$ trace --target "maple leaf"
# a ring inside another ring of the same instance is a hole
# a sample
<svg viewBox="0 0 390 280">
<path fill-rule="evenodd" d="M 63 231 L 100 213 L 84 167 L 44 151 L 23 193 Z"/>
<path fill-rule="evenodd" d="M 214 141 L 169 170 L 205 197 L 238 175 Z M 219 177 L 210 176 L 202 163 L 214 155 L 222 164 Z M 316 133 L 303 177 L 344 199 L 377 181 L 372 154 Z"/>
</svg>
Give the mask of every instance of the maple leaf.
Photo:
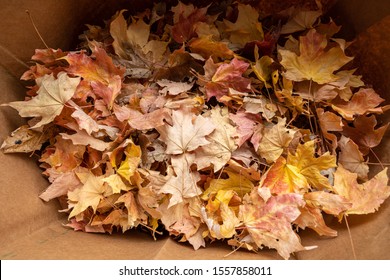
<svg viewBox="0 0 390 280">
<path fill-rule="evenodd" d="M 256 194 L 259 197 L 254 201 L 240 205 L 239 218 L 242 220 L 243 224 L 257 246 L 261 248 L 264 246 L 271 248 L 275 248 L 283 258 L 288 259 L 292 253 L 306 249 L 301 244 L 298 235 L 293 231 L 291 223 L 301 214 L 299 207 L 301 207 L 305 204 L 301 194 L 283 194 L 275 196 L 270 196 L 266 201 Z"/>
<path fill-rule="evenodd" d="M 190 91 L 193 86 L 194 83 L 176 82 L 165 79 L 159 81 L 157 81 L 157 84 L 162 87 L 164 87 L 159 91 L 164 94 L 177 95 L 181 93 L 185 93 L 189 91 Z"/>
<path fill-rule="evenodd" d="M 315 157 L 315 141 L 314 140 L 303 143 L 303 145 L 298 145 L 295 155 L 289 153 L 287 161 L 287 164 L 297 167 L 299 170 L 300 174 L 302 174 L 312 186 L 320 190 L 325 189 L 329 189 L 330 185 L 328 179 L 320 173 L 321 170 L 325 170 L 336 167 L 336 158 L 334 155 L 330 155 L 328 151 L 318 157 Z"/>
<path fill-rule="evenodd" d="M 336 216 L 343 212 L 347 210 L 351 207 L 351 203 L 347 199 L 342 196 L 335 194 L 323 191 L 312 191 L 314 192 L 305 193 L 304 198 L 307 205 L 308 206 L 320 209 L 326 213 Z"/>
<path fill-rule="evenodd" d="M 177 43 L 181 44 L 188 41 L 196 35 L 196 31 L 198 23 L 203 22 L 207 20 L 206 14 L 209 7 L 199 8 L 195 8 L 192 4 L 188 5 L 183 4 L 179 1 L 178 5 L 172 8 L 172 10 L 174 13 L 174 24 L 171 30 L 172 37 Z"/>
<path fill-rule="evenodd" d="M 232 190 L 236 193 L 241 197 L 242 197 L 247 193 L 251 191 L 254 187 L 254 183 L 250 180 L 241 174 L 226 170 L 224 170 L 224 174 L 228 175 L 228 179 L 212 179 L 209 184 L 208 188 L 202 194 L 201 198 L 205 200 L 209 199 L 210 195 L 215 194 L 221 190 Z"/>
<path fill-rule="evenodd" d="M 279 53 L 283 59 L 280 62 L 286 70 L 284 76 L 289 79 L 295 81 L 311 80 L 320 84 L 328 83 L 336 80 L 338 78 L 333 73 L 347 63 L 353 59 L 346 56 L 340 46 L 331 47 L 330 49 L 327 49 L 328 42 L 325 35 L 318 33 L 315 29 L 311 29 L 305 36 L 301 36 L 299 40 L 299 49 L 300 53 L 298 56 L 295 52 L 285 49 L 279 49 Z"/>
<path fill-rule="evenodd" d="M 214 131 L 205 137 L 209 144 L 203 145 L 195 150 L 196 156 L 195 162 L 197 165 L 198 170 L 202 169 L 211 165 L 212 164 L 215 172 L 221 169 L 230 159 L 233 151 L 237 149 L 237 144 L 235 143 L 236 133 L 236 129 L 230 122 L 227 108 L 221 108 L 217 106 L 210 110 L 210 118 L 215 127 Z"/>
<path fill-rule="evenodd" d="M 200 180 L 200 176 L 198 172 L 191 172 L 191 166 L 194 160 L 193 155 L 185 154 L 180 155 L 172 156 L 171 159 L 172 165 L 176 176 L 172 176 L 161 189 L 159 193 L 171 194 L 170 202 L 169 203 L 168 208 L 182 202 L 186 198 L 190 198 L 195 197 L 201 194 L 201 189 L 197 186 L 197 182 Z"/>
<path fill-rule="evenodd" d="M 38 95 L 27 101 L 14 101 L 4 105 L 10 106 L 17 110 L 18 110 L 20 116 L 25 117 L 41 117 L 40 121 L 30 128 L 37 128 L 52 122 L 62 111 L 66 103 L 71 99 L 75 92 L 77 87 L 80 82 L 80 78 L 69 78 L 65 72 L 58 73 L 58 75 L 56 79 L 53 74 L 45 76 L 36 83 L 39 85 Z"/>
<path fill-rule="evenodd" d="M 259 58 L 257 47 L 255 49 L 255 64 L 251 65 L 252 69 L 259 80 L 263 82 L 267 87 L 271 87 L 268 83 L 268 82 L 271 78 L 272 71 L 270 66 L 274 63 L 274 61 L 271 57 L 267 56 L 262 56 Z"/>
<path fill-rule="evenodd" d="M 114 78 L 115 80 L 118 75 L 120 81 L 124 74 L 124 69 L 118 67 L 113 63 L 112 59 L 103 48 L 99 46 L 98 42 L 91 42 L 90 47 L 92 51 L 92 55 L 88 56 L 85 52 L 77 53 L 72 52 L 63 57 L 69 64 L 67 71 L 69 73 L 81 77 L 85 80 L 89 82 L 99 82 L 105 85 L 109 85 L 114 82 Z"/>
<path fill-rule="evenodd" d="M 312 11 L 298 10 L 293 12 L 286 24 L 283 25 L 280 31 L 281 34 L 287 34 L 305 30 L 309 29 L 313 27 L 313 25 L 322 14 L 322 12 L 318 10 L 316 11 Z"/>
<path fill-rule="evenodd" d="M 229 117 L 237 126 L 238 141 L 237 142 L 238 146 L 242 146 L 247 140 L 251 139 L 251 143 L 255 145 L 253 139 L 255 138 L 254 135 L 256 132 L 263 129 L 263 126 L 261 122 L 261 118 L 258 117 L 258 115 L 254 114 L 247 113 L 242 111 L 238 111 L 236 114 L 229 113 Z M 254 148 L 257 150 L 258 146 Z M 261 135 L 262 137 L 262 132 Z"/>
<path fill-rule="evenodd" d="M 368 177 L 369 167 L 358 147 L 352 140 L 344 136 L 342 136 L 339 142 L 338 146 L 340 147 L 340 151 L 339 155 L 338 162 L 343 165 L 343 167 L 352 172 L 357 174 L 360 179 L 366 180 Z"/>
<path fill-rule="evenodd" d="M 164 56 L 167 52 L 168 42 L 157 40 L 149 40 L 150 32 L 150 25 L 145 23 L 142 18 L 137 20 L 133 17 L 131 24 L 127 25 L 127 23 L 123 16 L 123 9 L 110 24 L 110 34 L 114 40 L 112 44 L 115 52 L 122 60 L 118 59 L 117 62 L 126 66 L 127 73 L 125 74 L 135 78 L 147 78 L 151 77 L 153 70 L 157 62 L 163 62 L 160 64 L 164 64 Z"/>
<path fill-rule="evenodd" d="M 339 132 L 343 130 L 343 125 L 341 117 L 340 117 L 333 113 L 329 111 L 325 111 L 321 108 L 317 108 L 316 112 L 317 114 L 319 123 L 321 130 L 322 135 L 327 139 L 331 141 L 331 145 L 333 153 L 334 153 L 337 147 L 337 136 L 334 134 L 329 132 Z"/>
<path fill-rule="evenodd" d="M 74 145 L 81 145 L 85 146 L 89 145 L 92 148 L 99 151 L 104 151 L 109 148 L 111 144 L 108 142 L 106 142 L 88 134 L 85 130 L 80 130 L 78 126 L 79 125 L 77 125 L 73 123 L 69 123 L 68 125 L 67 123 L 68 129 L 69 128 L 75 131 L 77 133 L 72 134 L 62 133 L 60 133 L 63 139 L 67 139 L 72 141 Z"/>
<path fill-rule="evenodd" d="M 357 183 L 357 174 L 349 171 L 340 164 L 334 174 L 334 184 L 333 188 L 334 192 L 346 198 L 353 205 L 344 214 L 366 214 L 375 212 L 384 201 L 384 200 L 390 196 L 390 186 L 386 185 L 388 184 L 387 168 L 384 169 L 368 181 L 362 184 Z"/>
<path fill-rule="evenodd" d="M 134 195 L 132 192 L 129 191 L 122 195 L 121 195 L 115 203 L 117 205 L 123 203 L 127 210 L 127 228 L 131 228 L 136 226 L 142 221 L 146 222 L 147 218 L 146 214 L 144 213 L 138 204 Z"/>
<path fill-rule="evenodd" d="M 346 125 L 343 128 L 342 134 L 347 137 L 351 138 L 358 146 L 363 155 L 367 155 L 371 149 L 379 145 L 390 123 L 388 123 L 376 129 L 377 121 L 375 115 L 369 116 L 360 116 L 355 119 L 353 123 L 354 127 Z"/>
<path fill-rule="evenodd" d="M 234 194 L 233 190 L 219 190 L 215 196 L 210 198 L 206 207 L 207 208 L 202 208 L 202 217 L 208 228 L 210 233 L 211 237 L 219 239 L 226 238 L 230 238 L 236 234 L 236 227 L 240 224 L 240 220 L 237 217 L 234 210 L 229 207 L 229 204 L 235 194 Z"/>
<path fill-rule="evenodd" d="M 85 211 L 88 207 L 92 207 L 94 214 L 101 200 L 110 193 L 110 188 L 105 185 L 102 177 L 97 177 L 91 173 L 75 173 L 83 184 L 82 188 L 77 188 L 74 190 L 68 192 L 68 197 L 69 203 L 74 207 L 69 215 L 69 219 Z"/>
<path fill-rule="evenodd" d="M 258 152 L 260 156 L 266 159 L 268 163 L 275 162 L 287 149 L 290 143 L 294 137 L 295 131 L 291 129 L 286 128 L 286 118 L 279 118 L 278 123 L 270 128 L 265 127 L 263 131 L 263 136 L 259 144 Z"/>
<path fill-rule="evenodd" d="M 82 185 L 75 172 L 87 172 L 87 169 L 80 167 L 73 170 L 65 172 L 60 172 L 54 169 L 46 170 L 50 174 L 49 179 L 51 183 L 44 192 L 42 192 L 39 196 L 41 199 L 47 202 L 54 198 L 56 198 L 67 194 L 68 192 L 73 190 L 82 186 Z"/>
<path fill-rule="evenodd" d="M 215 41 L 212 39 L 212 35 L 207 35 L 193 40 L 189 43 L 189 47 L 191 51 L 200 55 L 205 59 L 211 58 L 216 61 L 220 59 L 232 59 L 235 55 L 233 51 L 229 49 L 227 43 L 219 41 Z"/>
<path fill-rule="evenodd" d="M 256 114 L 261 113 L 261 114 L 267 121 L 271 121 L 278 109 L 276 105 L 269 100 L 269 99 L 262 95 L 254 97 L 245 96 L 243 100 L 244 104 L 243 103 L 243 107 L 247 113 Z"/>
<path fill-rule="evenodd" d="M 341 100 L 337 102 L 332 102 L 331 107 L 337 112 L 346 120 L 353 120 L 355 115 L 363 115 L 369 113 L 376 113 L 380 114 L 389 108 L 388 106 L 380 107 L 376 107 L 384 101 L 373 89 L 369 88 L 361 88 L 359 91 L 352 95 L 352 98 L 348 101 Z"/>
<path fill-rule="evenodd" d="M 118 174 L 128 181 L 131 182 L 131 178 L 135 173 L 141 161 L 141 148 L 137 145 L 135 145 L 132 141 L 128 141 L 127 147 L 125 149 L 124 153 L 126 157 L 121 163 L 119 168 L 117 170 L 117 174 Z"/>
<path fill-rule="evenodd" d="M 210 143 L 206 140 L 205 136 L 210 134 L 215 128 L 215 127 L 211 120 L 200 115 L 197 116 L 192 114 L 189 110 L 181 109 L 172 111 L 172 126 L 168 125 L 161 126 L 156 128 L 160 135 L 161 140 L 166 143 L 167 146 L 166 153 L 171 154 L 180 154 L 194 150 L 200 146 Z"/>
<path fill-rule="evenodd" d="M 212 66 L 213 62 L 211 57 L 206 61 L 205 68 L 206 76 L 210 77 L 210 79 L 205 85 L 205 89 L 208 101 L 214 95 L 218 100 L 223 96 L 228 94 L 229 88 L 242 92 L 248 92 L 250 89 L 250 80 L 242 76 L 247 69 L 249 64 L 236 58 L 235 58 L 228 63 L 223 63 L 218 67 Z"/>
<path fill-rule="evenodd" d="M 234 23 L 224 19 L 220 27 L 220 32 L 228 35 L 229 41 L 236 45 L 240 48 L 243 48 L 248 42 L 257 41 L 261 41 L 264 39 L 264 35 L 261 22 L 259 22 L 259 14 L 257 10 L 251 6 L 238 3 L 237 10 L 238 8 L 238 15 L 237 19 Z"/>
<path fill-rule="evenodd" d="M 295 154 L 288 153 L 287 160 L 281 156 L 276 161 L 267 171 L 262 177 L 260 182 L 260 186 L 266 187 L 270 188 L 272 193 L 278 193 L 276 194 L 295 192 L 307 192 L 310 187 L 313 187 L 317 189 L 331 189 L 328 179 L 320 173 L 322 170 L 326 170 L 330 168 L 336 167 L 336 157 L 327 152 L 319 157 L 315 157 L 315 147 L 314 140 L 298 145 L 298 146 Z"/>
<path fill-rule="evenodd" d="M 166 124 L 166 122 L 170 123 L 171 119 L 170 110 L 166 108 L 157 109 L 145 114 L 142 113 L 137 110 L 133 109 L 123 106 L 114 105 L 114 113 L 120 121 L 127 121 L 132 128 L 139 130 L 147 130 L 162 126 Z"/>
<path fill-rule="evenodd" d="M 60 136 L 56 136 L 54 139 L 55 143 L 45 149 L 45 153 L 41 157 L 39 161 L 49 165 L 51 168 L 56 170 L 56 171 L 65 173 L 66 172 L 72 171 L 82 163 L 83 161 L 86 150 L 85 146 L 79 145 L 75 145 L 69 140 L 64 139 Z"/>
<path fill-rule="evenodd" d="M 119 174 L 114 174 L 102 179 L 105 182 L 112 188 L 112 194 L 121 193 L 121 191 L 128 191 L 132 188 L 131 187 L 125 184 Z"/>
</svg>

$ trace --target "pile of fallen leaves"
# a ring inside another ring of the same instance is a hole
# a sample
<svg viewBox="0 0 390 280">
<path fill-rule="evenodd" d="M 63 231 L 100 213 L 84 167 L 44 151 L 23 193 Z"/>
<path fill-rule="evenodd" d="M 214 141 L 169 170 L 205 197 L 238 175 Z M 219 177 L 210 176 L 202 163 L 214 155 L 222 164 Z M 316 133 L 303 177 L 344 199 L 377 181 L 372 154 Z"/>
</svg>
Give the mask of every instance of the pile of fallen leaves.
<svg viewBox="0 0 390 280">
<path fill-rule="evenodd" d="M 135 16 L 127 16 L 127 11 L 119 11 L 104 27 L 90 26 L 82 36 L 84 49 L 77 52 L 38 48 L 32 58 L 36 63 L 21 78 L 35 83 L 28 90 L 26 100 L 8 103 L 23 117 L 30 117 L 28 124 L 16 129 L 1 147 L 4 152 L 32 152 L 39 155 L 40 165 L 51 184 L 40 196 L 44 201 L 59 198 L 69 216 L 69 227 L 86 232 L 103 232 L 124 231 L 140 226 L 148 229 L 154 234 L 163 228 L 181 241 L 188 241 L 196 249 L 205 245 L 206 241 L 225 239 L 230 245 L 256 251 L 264 246 L 276 249 L 284 259 L 297 251 L 308 249 L 302 246 L 297 231 L 308 227 L 325 236 L 336 236 L 337 232 L 326 225 L 323 217 L 324 213 L 341 218 L 353 214 L 373 213 L 390 194 L 386 168 L 369 179 L 369 158 L 380 164 L 372 149 L 380 143 L 389 124 L 377 127 L 376 115 L 384 112 L 389 106 L 379 107 L 384 100 L 371 88 L 367 87 L 348 65 L 353 58 L 344 54 L 350 43 L 333 36 L 341 29 L 331 19 L 321 20 L 321 11 L 290 10 L 274 17 L 260 18 L 258 11 L 251 6 L 237 3 L 226 6 L 222 4 L 200 7 L 181 3 L 169 9 L 163 3 Z"/>
</svg>

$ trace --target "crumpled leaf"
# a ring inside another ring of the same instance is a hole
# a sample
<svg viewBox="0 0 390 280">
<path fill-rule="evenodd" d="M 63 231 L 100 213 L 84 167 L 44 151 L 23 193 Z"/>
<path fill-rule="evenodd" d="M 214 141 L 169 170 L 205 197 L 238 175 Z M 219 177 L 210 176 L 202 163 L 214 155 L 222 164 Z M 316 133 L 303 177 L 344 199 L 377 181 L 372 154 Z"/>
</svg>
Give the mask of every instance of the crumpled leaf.
<svg viewBox="0 0 390 280">
<path fill-rule="evenodd" d="M 299 40 L 299 54 L 286 49 L 279 49 L 278 51 L 282 58 L 280 62 L 286 70 L 284 76 L 289 79 L 295 81 L 313 80 L 319 84 L 325 84 L 336 80 L 338 78 L 333 73 L 338 70 L 347 63 L 353 59 L 346 56 L 340 46 L 334 46 L 327 50 L 328 43 L 326 36 L 319 33 L 314 29 L 311 29 L 305 36 L 301 36 Z"/>
<path fill-rule="evenodd" d="M 337 147 L 337 136 L 333 133 L 331 132 L 341 132 L 343 129 L 343 125 L 341 117 L 340 117 L 333 113 L 329 111 L 325 111 L 321 108 L 317 108 L 316 112 L 317 114 L 319 123 L 321 130 L 322 135 L 328 140 L 331 141 L 331 146 L 333 153 L 334 153 Z"/>
<path fill-rule="evenodd" d="M 302 207 L 305 204 L 301 195 L 291 193 L 293 194 L 283 194 L 275 196 L 271 196 L 266 202 L 260 196 L 253 202 L 240 205 L 240 209 L 239 216 L 249 234 L 258 247 L 262 248 L 264 246 L 271 248 L 275 248 L 283 258 L 288 259 L 292 253 L 306 249 L 301 244 L 298 236 L 293 230 L 291 224 L 301 213 L 298 207 Z"/>
<path fill-rule="evenodd" d="M 377 211 L 380 206 L 390 195 L 390 187 L 388 184 L 387 168 L 384 169 L 368 181 L 360 185 L 357 180 L 357 174 L 346 170 L 340 163 L 334 175 L 334 184 L 333 188 L 336 193 L 346 198 L 353 205 L 344 214 L 368 214 Z"/>
<path fill-rule="evenodd" d="M 214 131 L 215 127 L 211 120 L 200 115 L 198 116 L 194 116 L 187 110 L 182 109 L 172 111 L 172 126 L 168 125 L 161 126 L 156 128 L 160 135 L 161 140 L 166 143 L 167 146 L 166 153 L 171 154 L 181 154 L 190 151 L 192 151 L 199 147 L 211 143 L 204 137 Z"/>
<path fill-rule="evenodd" d="M 71 78 L 64 72 L 60 72 L 56 78 L 52 75 L 45 75 L 39 82 L 39 89 L 37 93 L 38 95 L 27 101 L 14 101 L 4 105 L 10 106 L 17 110 L 18 110 L 20 116 L 25 117 L 41 117 L 40 121 L 30 128 L 38 128 L 53 121 L 62 111 L 66 103 L 71 99 L 75 92 L 77 87 L 80 82 L 80 78 Z"/>
<path fill-rule="evenodd" d="M 219 190 L 215 196 L 210 198 L 206 207 L 208 211 L 204 208 L 202 208 L 202 217 L 209 229 L 211 236 L 218 239 L 227 238 L 231 238 L 236 232 L 236 227 L 240 224 L 240 220 L 237 217 L 234 210 L 229 207 L 229 204 L 235 194 L 233 190 Z"/>
<path fill-rule="evenodd" d="M 167 51 L 168 42 L 160 40 L 149 40 L 150 32 L 150 25 L 145 23 L 142 18 L 137 19 L 133 18 L 129 26 L 123 16 L 123 10 L 112 21 L 110 25 L 110 33 L 114 41 L 112 44 L 117 55 L 125 61 L 117 61 L 121 64 L 126 65 L 126 74 L 134 78 L 148 78 L 153 74 L 153 69 L 156 65 L 156 63 L 164 61 L 164 55 Z"/>
</svg>

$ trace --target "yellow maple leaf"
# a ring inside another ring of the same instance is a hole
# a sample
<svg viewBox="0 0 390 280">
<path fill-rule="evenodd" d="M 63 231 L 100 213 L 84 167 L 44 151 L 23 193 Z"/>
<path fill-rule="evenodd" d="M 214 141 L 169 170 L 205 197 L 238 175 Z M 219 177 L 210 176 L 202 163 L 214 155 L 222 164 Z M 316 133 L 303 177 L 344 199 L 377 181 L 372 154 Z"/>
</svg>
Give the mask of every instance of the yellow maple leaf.
<svg viewBox="0 0 390 280">
<path fill-rule="evenodd" d="M 336 158 L 328 152 L 319 157 L 315 157 L 315 149 L 314 140 L 298 145 L 298 146 L 295 154 L 288 153 L 287 160 L 281 156 L 277 160 L 262 177 L 260 182 L 260 186 L 265 186 L 271 189 L 272 194 L 273 193 L 307 192 L 309 188 L 315 188 L 320 190 L 325 189 L 331 189 L 331 186 L 327 178 L 319 172 L 336 166 Z"/>
<path fill-rule="evenodd" d="M 353 205 L 344 213 L 349 214 L 366 214 L 375 212 L 384 201 L 386 199 L 390 196 L 390 187 L 388 184 L 387 168 L 384 169 L 371 179 L 363 184 L 359 184 L 357 180 L 358 175 L 349 171 L 340 164 L 334 174 L 334 186 L 333 188 L 336 193 L 346 198 Z"/>
<path fill-rule="evenodd" d="M 233 172 L 225 170 L 224 173 L 230 177 L 226 179 L 211 179 L 209 186 L 203 193 L 201 199 L 207 200 L 211 195 L 216 193 L 221 190 L 232 190 L 237 193 L 241 198 L 247 193 L 251 191 L 254 187 L 253 182 L 248 179 L 240 174 Z"/>
<path fill-rule="evenodd" d="M 218 239 L 225 238 L 231 238 L 236 232 L 236 227 L 240 224 L 240 220 L 236 216 L 235 212 L 229 205 L 230 202 L 235 194 L 233 190 L 219 190 L 216 195 L 210 198 L 206 207 L 202 212 L 202 217 L 208 227 L 211 236 Z"/>
<path fill-rule="evenodd" d="M 266 159 L 268 163 L 275 162 L 282 154 L 282 153 L 286 151 L 290 143 L 294 137 L 295 131 L 291 129 L 286 128 L 286 118 L 282 118 L 284 119 L 279 119 L 277 124 L 269 128 L 265 126 L 263 136 L 260 142 L 258 150 L 259 155 Z"/>
<path fill-rule="evenodd" d="M 338 77 L 332 73 L 338 70 L 347 63 L 353 59 L 346 56 L 342 48 L 338 45 L 327 49 L 328 43 L 326 36 L 319 33 L 314 29 L 311 29 L 305 36 L 301 36 L 299 42 L 299 55 L 292 51 L 285 49 L 279 49 L 279 53 L 283 59 L 280 62 L 286 70 L 284 74 L 286 78 L 295 81 L 313 80 L 319 84 L 323 84 L 336 81 Z"/>
<path fill-rule="evenodd" d="M 126 156 L 125 160 L 121 163 L 120 167 L 117 170 L 117 174 L 121 175 L 122 177 L 130 182 L 131 182 L 131 178 L 135 173 L 140 163 L 141 159 L 141 149 L 140 147 L 136 145 L 131 141 L 126 148 L 124 153 Z"/>
</svg>

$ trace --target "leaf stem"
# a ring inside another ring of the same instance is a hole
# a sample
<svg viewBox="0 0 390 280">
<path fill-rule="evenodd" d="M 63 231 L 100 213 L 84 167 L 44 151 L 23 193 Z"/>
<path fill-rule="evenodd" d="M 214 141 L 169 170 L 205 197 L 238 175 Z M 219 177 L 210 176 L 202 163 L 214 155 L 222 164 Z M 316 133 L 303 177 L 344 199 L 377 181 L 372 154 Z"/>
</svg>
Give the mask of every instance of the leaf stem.
<svg viewBox="0 0 390 280">
<path fill-rule="evenodd" d="M 347 219 L 346 215 L 344 215 L 344 217 L 346 224 L 348 232 L 351 245 L 353 256 L 356 261 L 357 259 L 356 253 L 355 251 L 355 247 L 353 241 L 351 232 Z"/>
</svg>

